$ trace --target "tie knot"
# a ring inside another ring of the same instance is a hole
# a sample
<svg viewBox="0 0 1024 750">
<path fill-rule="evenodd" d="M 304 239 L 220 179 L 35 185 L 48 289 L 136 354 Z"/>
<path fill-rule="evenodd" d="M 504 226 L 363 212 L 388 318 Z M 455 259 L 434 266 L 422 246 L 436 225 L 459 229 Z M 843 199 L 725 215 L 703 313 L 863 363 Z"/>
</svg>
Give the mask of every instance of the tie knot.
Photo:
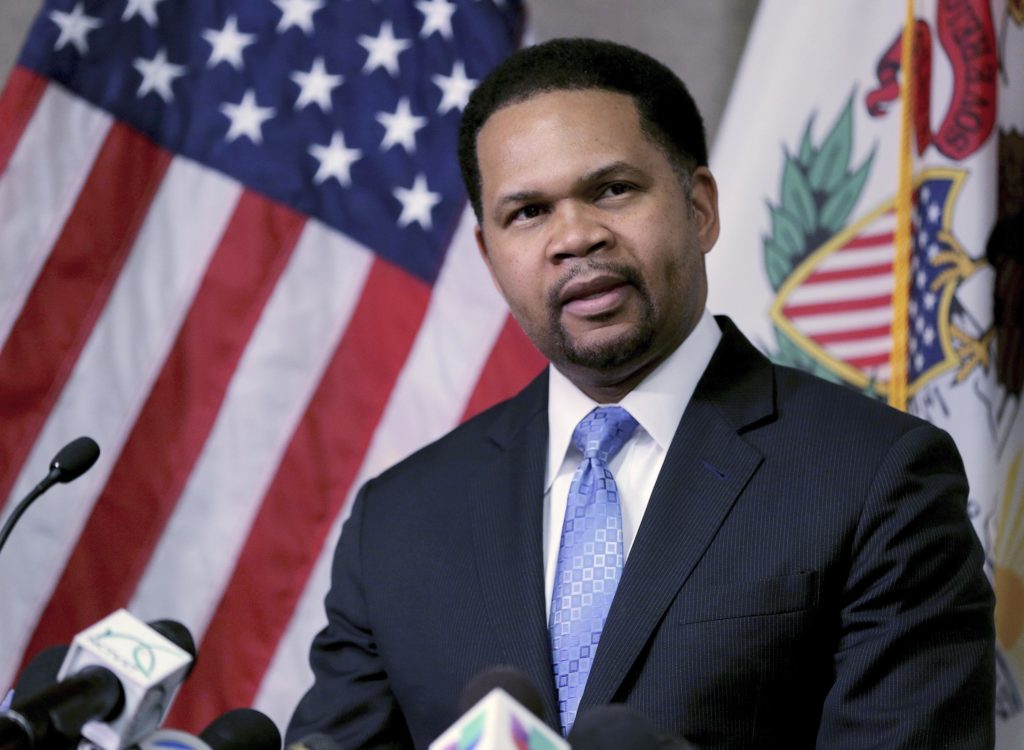
<svg viewBox="0 0 1024 750">
<path fill-rule="evenodd" d="M 598 459 L 607 463 L 622 447 L 639 424 L 628 411 L 618 406 L 596 408 L 584 417 L 575 428 L 573 435 L 573 442 L 583 453 L 585 459 Z"/>
</svg>

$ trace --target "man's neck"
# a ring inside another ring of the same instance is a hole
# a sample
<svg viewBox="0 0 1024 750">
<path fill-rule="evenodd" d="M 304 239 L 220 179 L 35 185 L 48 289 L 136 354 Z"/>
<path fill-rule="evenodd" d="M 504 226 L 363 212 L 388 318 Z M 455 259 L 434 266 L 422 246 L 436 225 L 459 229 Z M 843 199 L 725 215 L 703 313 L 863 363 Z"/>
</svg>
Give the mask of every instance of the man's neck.
<svg viewBox="0 0 1024 750">
<path fill-rule="evenodd" d="M 617 404 L 638 386 L 683 344 L 692 331 L 692 328 L 673 346 L 655 356 L 647 358 L 639 357 L 616 368 L 599 370 L 567 364 L 561 366 L 553 365 L 584 394 L 599 404 Z"/>
<path fill-rule="evenodd" d="M 582 392 L 594 401 L 600 404 L 617 404 L 641 383 L 663 362 L 666 357 L 662 357 L 648 363 L 643 367 L 631 373 L 627 377 L 619 379 L 610 379 L 608 383 L 579 377 L 577 373 L 563 372 Z"/>
<path fill-rule="evenodd" d="M 638 365 L 634 364 L 631 368 L 613 372 L 607 370 L 596 372 L 592 370 L 565 365 L 557 367 L 552 363 L 552 367 L 588 398 L 599 404 L 618 404 L 646 380 L 669 359 L 673 358 L 680 349 L 695 348 L 701 351 L 710 348 L 706 353 L 709 357 L 720 336 L 717 325 L 709 313 L 705 312 L 694 326 L 680 342 L 665 355 L 645 361 Z M 703 343 L 688 346 L 687 342 L 699 327 L 702 332 L 697 336 Z M 692 355 L 686 355 L 689 360 Z"/>
</svg>

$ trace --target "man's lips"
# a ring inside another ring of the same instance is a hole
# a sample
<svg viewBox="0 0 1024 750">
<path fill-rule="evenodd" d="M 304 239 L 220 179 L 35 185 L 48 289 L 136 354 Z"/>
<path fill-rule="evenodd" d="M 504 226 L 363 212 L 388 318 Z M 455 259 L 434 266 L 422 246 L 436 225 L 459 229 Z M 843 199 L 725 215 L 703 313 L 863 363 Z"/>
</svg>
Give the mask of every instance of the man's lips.
<svg viewBox="0 0 1024 750">
<path fill-rule="evenodd" d="M 628 291 L 629 282 L 620 276 L 603 274 L 586 278 L 573 279 L 560 292 L 559 299 L 564 311 L 577 316 L 590 316 L 608 312 L 622 303 Z"/>
</svg>

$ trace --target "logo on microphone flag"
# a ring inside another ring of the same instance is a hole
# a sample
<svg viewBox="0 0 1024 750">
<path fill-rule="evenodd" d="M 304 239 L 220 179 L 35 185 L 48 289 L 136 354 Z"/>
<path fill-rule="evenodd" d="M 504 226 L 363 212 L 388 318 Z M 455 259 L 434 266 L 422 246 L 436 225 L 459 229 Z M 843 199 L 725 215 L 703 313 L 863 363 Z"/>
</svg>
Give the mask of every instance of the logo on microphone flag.
<svg viewBox="0 0 1024 750">
<path fill-rule="evenodd" d="M 1020 354 L 1001 350 L 993 309 L 999 278 L 986 259 L 986 243 L 997 222 L 1024 212 L 1024 14 L 1020 0 L 923 0 L 874 4 L 869 14 L 857 0 L 823 3 L 762 0 L 712 154 L 711 167 L 721 184 L 722 234 L 708 260 L 710 309 L 730 315 L 774 361 L 806 370 L 863 392 L 930 421 L 953 435 L 964 461 L 970 485 L 968 512 L 987 553 L 986 568 L 997 594 L 997 747 L 1018 747 L 1024 728 L 1024 534 L 1024 416 L 1020 395 L 999 379 L 997 363 Z M 904 58 L 904 38 L 912 45 L 912 57 Z M 911 81 L 914 105 L 904 108 Z"/>
<path fill-rule="evenodd" d="M 141 682 L 158 682 L 176 673 L 186 670 L 192 661 L 192 657 L 180 647 L 127 612 L 121 609 L 76 636 L 76 644 L 102 656 L 107 660 L 120 664 L 126 674 L 132 675 Z M 62 669 L 61 677 L 66 676 L 68 671 L 66 663 Z"/>
<path fill-rule="evenodd" d="M 124 692 L 125 708 L 118 716 L 108 721 L 91 720 L 82 727 L 82 738 L 105 750 L 114 750 L 134 744 L 160 724 L 193 662 L 190 654 L 122 608 L 75 636 L 57 677 L 62 680 L 88 666 L 97 665 L 111 669 L 118 677 Z"/>
<path fill-rule="evenodd" d="M 510 718 L 511 728 L 511 737 L 517 750 L 559 750 L 554 742 L 533 724 L 528 728 L 514 715 Z"/>
<path fill-rule="evenodd" d="M 45 0 L 0 99 L 0 447 L 0 501 L 6 511 L 32 488 L 58 448 L 74 435 L 93 435 L 104 454 L 86 476 L 56 490 L 23 518 L 0 563 L 0 589 L 6 594 L 0 667 L 0 697 L 32 655 L 124 607 L 148 621 L 172 616 L 192 631 L 202 656 L 179 692 L 167 723 L 195 732 L 234 706 L 256 706 L 282 727 L 313 678 L 307 659 L 310 641 L 323 626 L 332 550 L 360 484 L 487 406 L 519 390 L 543 368 L 543 361 L 513 321 L 478 254 L 456 155 L 459 116 L 474 85 L 520 43 L 525 23 L 522 0 L 352 2 L 311 0 Z"/>
</svg>

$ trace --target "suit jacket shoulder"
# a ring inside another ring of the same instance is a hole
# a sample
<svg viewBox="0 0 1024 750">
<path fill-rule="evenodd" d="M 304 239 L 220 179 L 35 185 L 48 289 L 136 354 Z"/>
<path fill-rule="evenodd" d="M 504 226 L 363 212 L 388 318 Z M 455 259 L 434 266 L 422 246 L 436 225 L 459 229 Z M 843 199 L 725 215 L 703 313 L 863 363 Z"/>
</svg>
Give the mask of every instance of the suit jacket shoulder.
<svg viewBox="0 0 1024 750">
<path fill-rule="evenodd" d="M 458 476 L 472 470 L 473 464 L 504 450 L 512 441 L 523 437 L 523 432 L 543 426 L 546 430 L 547 388 L 548 375 L 546 369 L 516 395 L 485 410 L 381 473 L 373 482 L 382 486 L 400 485 L 409 480 L 421 483 L 429 477 L 439 480 L 446 475 Z"/>
</svg>

